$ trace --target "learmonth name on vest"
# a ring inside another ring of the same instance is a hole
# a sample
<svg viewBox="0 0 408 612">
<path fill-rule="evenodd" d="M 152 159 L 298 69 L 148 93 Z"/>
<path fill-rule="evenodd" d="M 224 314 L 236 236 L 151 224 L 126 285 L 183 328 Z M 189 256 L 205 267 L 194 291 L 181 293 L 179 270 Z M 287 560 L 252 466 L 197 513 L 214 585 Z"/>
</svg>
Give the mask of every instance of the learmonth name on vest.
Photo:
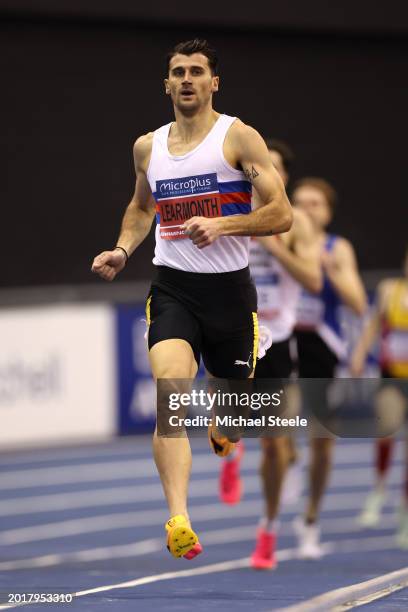
<svg viewBox="0 0 408 612">
<path fill-rule="evenodd" d="M 194 216 L 214 217 L 219 215 L 219 208 L 217 198 L 206 197 L 199 200 L 192 200 L 185 202 L 161 203 L 161 218 L 163 222 L 186 220 Z"/>
</svg>

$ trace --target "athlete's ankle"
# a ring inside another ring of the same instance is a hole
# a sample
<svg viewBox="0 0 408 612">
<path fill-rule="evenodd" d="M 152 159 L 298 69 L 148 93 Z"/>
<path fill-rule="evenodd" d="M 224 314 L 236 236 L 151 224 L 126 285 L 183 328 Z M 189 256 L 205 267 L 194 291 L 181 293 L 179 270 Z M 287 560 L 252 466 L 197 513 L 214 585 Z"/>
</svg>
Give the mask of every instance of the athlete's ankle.
<svg viewBox="0 0 408 612">
<path fill-rule="evenodd" d="M 278 529 L 279 525 L 279 521 L 275 518 L 261 517 L 259 524 L 260 529 L 261 529 L 269 533 L 276 533 Z"/>
<path fill-rule="evenodd" d="M 189 516 L 187 511 L 185 510 L 179 510 L 177 511 L 173 509 L 174 511 L 170 513 L 170 518 L 179 517 L 184 517 L 184 518 L 190 527 L 191 525 L 191 524 Z"/>
</svg>

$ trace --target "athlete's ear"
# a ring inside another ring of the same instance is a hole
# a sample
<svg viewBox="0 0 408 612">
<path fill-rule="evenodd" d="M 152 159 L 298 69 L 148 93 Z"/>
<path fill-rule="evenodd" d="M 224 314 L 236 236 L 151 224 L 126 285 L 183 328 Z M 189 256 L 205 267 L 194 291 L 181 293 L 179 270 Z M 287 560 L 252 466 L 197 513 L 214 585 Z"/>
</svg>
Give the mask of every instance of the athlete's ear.
<svg viewBox="0 0 408 612">
<path fill-rule="evenodd" d="M 216 76 L 212 77 L 212 92 L 215 92 L 219 90 L 219 76 Z"/>
<path fill-rule="evenodd" d="M 167 78 L 165 80 L 164 78 L 165 92 L 168 95 L 170 95 L 170 91 L 169 82 Z"/>
</svg>

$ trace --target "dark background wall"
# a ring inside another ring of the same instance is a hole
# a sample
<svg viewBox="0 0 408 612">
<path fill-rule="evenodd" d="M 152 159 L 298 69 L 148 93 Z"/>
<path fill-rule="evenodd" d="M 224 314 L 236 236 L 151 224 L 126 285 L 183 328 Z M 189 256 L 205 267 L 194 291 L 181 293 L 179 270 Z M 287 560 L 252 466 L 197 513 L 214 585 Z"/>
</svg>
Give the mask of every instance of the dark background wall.
<svg viewBox="0 0 408 612">
<path fill-rule="evenodd" d="M 405 0 L 388 0 L 384 2 L 369 0 L 343 0 L 339 2 L 329 2 L 325 0 L 285 0 L 284 2 L 275 0 L 253 0 L 249 3 L 240 5 L 234 0 L 207 0 L 203 3 L 192 5 L 191 0 L 172 0 L 172 2 L 140 2 L 130 0 L 0 0 L 0 14 L 8 15 L 38 17 L 50 17 L 65 20 L 74 19 L 107 21 L 111 24 L 113 20 L 126 22 L 172 25 L 234 28 L 240 26 L 246 29 L 285 28 L 304 30 L 334 30 L 348 32 L 387 33 L 406 33 L 408 29 L 408 14 Z"/>
<path fill-rule="evenodd" d="M 398 267 L 407 238 L 406 130 L 408 47 L 405 24 L 395 13 L 394 29 L 386 20 L 364 28 L 360 22 L 334 24 L 320 21 L 289 25 L 255 24 L 250 28 L 219 27 L 164 26 L 150 18 L 142 24 L 138 15 L 101 16 L 96 9 L 84 15 L 52 14 L 46 2 L 41 3 L 42 11 L 25 14 L 22 0 L 14 3 L 14 13 L 0 1 L 0 48 L 2 131 L 1 163 L 2 245 L 6 258 L 0 281 L 3 286 L 20 286 L 38 284 L 100 282 L 88 272 L 94 255 L 114 244 L 124 209 L 134 188 L 131 146 L 137 136 L 172 120 L 172 108 L 161 87 L 164 74 L 163 55 L 176 42 L 197 35 L 207 36 L 220 53 L 222 85 L 214 106 L 221 112 L 237 115 L 264 134 L 288 140 L 297 154 L 293 177 L 312 174 L 327 177 L 339 190 L 340 202 L 333 229 L 353 240 L 363 269 Z M 125 280 L 146 278 L 151 273 L 152 241 L 151 236 L 134 257 L 121 278 Z"/>
</svg>

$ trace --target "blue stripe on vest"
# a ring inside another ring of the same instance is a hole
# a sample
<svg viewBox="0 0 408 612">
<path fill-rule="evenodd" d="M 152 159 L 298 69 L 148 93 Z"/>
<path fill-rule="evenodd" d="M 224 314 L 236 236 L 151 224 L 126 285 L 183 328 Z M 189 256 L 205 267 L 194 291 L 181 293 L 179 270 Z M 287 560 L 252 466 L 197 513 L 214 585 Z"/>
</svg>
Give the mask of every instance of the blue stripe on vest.
<svg viewBox="0 0 408 612">
<path fill-rule="evenodd" d="M 228 216 L 238 214 L 247 214 L 251 212 L 251 205 L 248 203 L 229 203 L 227 204 L 222 204 L 222 216 Z"/>
<path fill-rule="evenodd" d="M 250 182 L 243 180 L 241 181 L 219 182 L 218 184 L 220 193 L 234 193 L 239 192 L 252 193 L 252 186 Z"/>
</svg>

